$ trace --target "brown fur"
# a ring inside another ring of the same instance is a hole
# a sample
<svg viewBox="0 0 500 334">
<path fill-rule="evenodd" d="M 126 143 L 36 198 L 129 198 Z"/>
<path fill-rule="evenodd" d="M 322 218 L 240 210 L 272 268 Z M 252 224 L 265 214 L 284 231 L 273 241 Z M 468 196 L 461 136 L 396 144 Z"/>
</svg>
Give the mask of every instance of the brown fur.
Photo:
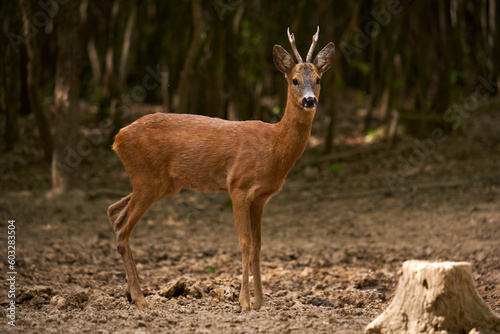
<svg viewBox="0 0 500 334">
<path fill-rule="evenodd" d="M 246 311 L 251 308 L 249 290 L 249 264 L 251 258 L 255 289 L 254 307 L 258 309 L 264 304 L 260 272 L 261 220 L 264 207 L 270 197 L 280 190 L 289 171 L 303 152 L 307 144 L 316 107 L 305 109 L 300 105 L 302 97 L 300 89 L 290 84 L 294 76 L 300 77 L 302 85 L 315 85 L 314 94 L 319 98 L 319 86 L 314 82 L 325 71 L 310 63 L 296 65 L 285 60 L 288 54 L 275 48 L 275 62 L 280 70 L 285 70 L 289 82 L 287 106 L 282 120 L 274 125 L 256 121 L 236 122 L 196 115 L 158 113 L 145 116 L 121 130 L 116 137 L 113 147 L 125 166 L 133 186 L 133 193 L 109 207 L 108 212 L 117 241 L 117 250 L 122 255 L 127 275 L 127 292 L 140 310 L 148 306 L 140 288 L 137 270 L 129 244 L 130 234 L 141 217 L 153 203 L 166 196 L 174 194 L 185 188 L 206 192 L 228 192 L 232 198 L 234 216 L 242 253 L 243 279 L 239 302 Z"/>
</svg>

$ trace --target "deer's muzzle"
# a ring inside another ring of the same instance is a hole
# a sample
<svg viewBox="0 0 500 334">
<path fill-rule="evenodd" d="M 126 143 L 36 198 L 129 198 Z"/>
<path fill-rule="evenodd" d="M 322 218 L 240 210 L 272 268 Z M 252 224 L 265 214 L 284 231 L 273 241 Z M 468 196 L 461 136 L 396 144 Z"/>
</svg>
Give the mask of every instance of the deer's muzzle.
<svg viewBox="0 0 500 334">
<path fill-rule="evenodd" d="M 301 102 L 302 107 L 307 108 L 311 108 L 317 106 L 317 101 L 316 97 L 307 97 L 302 99 L 302 104 Z"/>
</svg>

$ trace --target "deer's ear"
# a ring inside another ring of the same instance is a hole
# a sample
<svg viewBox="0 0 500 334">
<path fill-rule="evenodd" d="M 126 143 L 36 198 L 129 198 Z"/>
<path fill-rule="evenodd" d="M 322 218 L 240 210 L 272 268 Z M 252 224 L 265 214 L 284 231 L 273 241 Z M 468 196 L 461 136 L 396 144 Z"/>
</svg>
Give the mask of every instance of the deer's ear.
<svg viewBox="0 0 500 334">
<path fill-rule="evenodd" d="M 326 72 L 333 64 L 333 63 L 335 56 L 335 45 L 331 42 L 325 46 L 317 55 L 313 62 L 316 67 L 322 73 Z"/>
<path fill-rule="evenodd" d="M 273 59 L 276 66 L 278 70 L 286 74 L 291 68 L 295 65 L 293 60 L 289 53 L 282 47 L 278 45 L 274 45 L 273 52 Z"/>
</svg>

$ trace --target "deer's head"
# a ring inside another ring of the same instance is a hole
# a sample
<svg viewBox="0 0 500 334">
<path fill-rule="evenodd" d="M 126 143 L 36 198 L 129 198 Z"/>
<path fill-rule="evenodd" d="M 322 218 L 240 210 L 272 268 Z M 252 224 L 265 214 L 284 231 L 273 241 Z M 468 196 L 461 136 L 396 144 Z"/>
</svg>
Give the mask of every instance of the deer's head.
<svg viewBox="0 0 500 334">
<path fill-rule="evenodd" d="M 289 53 L 285 49 L 279 45 L 275 45 L 273 51 L 273 57 L 275 65 L 280 71 L 284 73 L 289 85 L 289 94 L 288 99 L 306 109 L 316 109 L 320 91 L 320 85 L 322 74 L 328 70 L 332 66 L 335 55 L 335 45 L 331 42 L 328 44 L 318 53 L 313 62 L 311 62 L 312 55 L 319 36 L 319 26 L 307 54 L 306 62 L 303 61 L 296 47 L 294 35 L 287 30 L 289 40 L 298 63 L 296 64 Z"/>
</svg>

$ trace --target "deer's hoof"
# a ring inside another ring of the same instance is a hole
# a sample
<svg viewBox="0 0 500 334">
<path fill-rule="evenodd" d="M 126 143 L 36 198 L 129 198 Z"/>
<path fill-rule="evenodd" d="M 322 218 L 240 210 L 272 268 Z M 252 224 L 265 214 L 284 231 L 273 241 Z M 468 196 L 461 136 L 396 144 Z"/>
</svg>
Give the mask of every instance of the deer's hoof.
<svg viewBox="0 0 500 334">
<path fill-rule="evenodd" d="M 145 299 L 144 296 L 143 298 L 136 300 L 135 299 L 135 304 L 138 309 L 139 310 L 141 311 L 147 308 L 148 308 L 148 304 Z"/>
<path fill-rule="evenodd" d="M 250 311 L 252 308 L 250 302 L 247 300 L 240 299 L 239 301 L 240 303 L 241 309 L 245 311 Z"/>
<path fill-rule="evenodd" d="M 254 305 L 254 309 L 257 310 L 258 310 L 264 306 L 264 304 L 263 300 L 255 300 Z"/>
</svg>

